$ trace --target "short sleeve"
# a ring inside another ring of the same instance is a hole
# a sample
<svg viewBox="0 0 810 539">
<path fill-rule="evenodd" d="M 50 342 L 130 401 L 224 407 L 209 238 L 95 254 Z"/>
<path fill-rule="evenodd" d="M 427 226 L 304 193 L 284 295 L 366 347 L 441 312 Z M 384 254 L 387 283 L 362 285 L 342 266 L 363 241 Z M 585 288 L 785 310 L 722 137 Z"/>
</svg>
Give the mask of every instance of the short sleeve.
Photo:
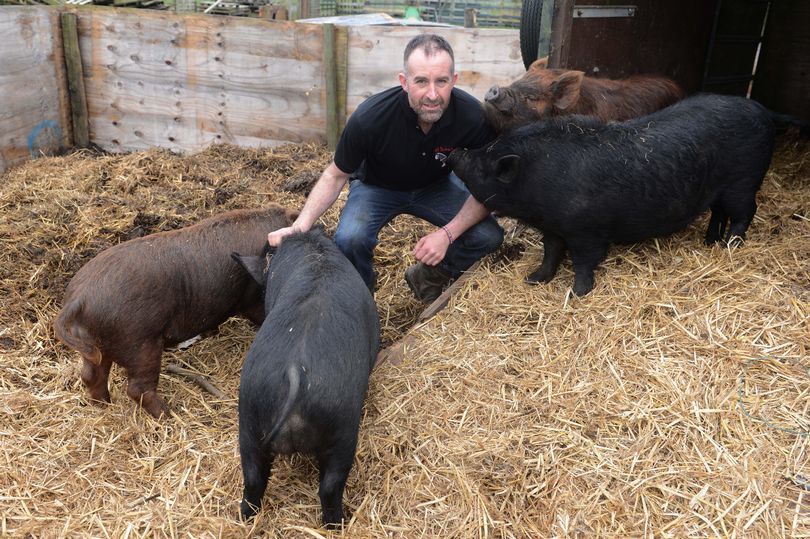
<svg viewBox="0 0 810 539">
<path fill-rule="evenodd" d="M 342 171 L 349 174 L 355 172 L 359 167 L 365 158 L 366 152 L 362 138 L 363 131 L 358 118 L 354 113 L 349 119 L 339 139 L 335 152 L 334 161 L 336 166 Z"/>
</svg>

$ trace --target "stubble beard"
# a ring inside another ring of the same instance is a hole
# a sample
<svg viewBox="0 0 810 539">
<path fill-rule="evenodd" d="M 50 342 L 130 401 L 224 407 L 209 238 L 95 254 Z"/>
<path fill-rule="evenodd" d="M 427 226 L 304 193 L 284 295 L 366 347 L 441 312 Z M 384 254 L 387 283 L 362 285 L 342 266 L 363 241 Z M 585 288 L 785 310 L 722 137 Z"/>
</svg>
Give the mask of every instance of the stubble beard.
<svg viewBox="0 0 810 539">
<path fill-rule="evenodd" d="M 444 113 L 445 109 L 442 98 L 437 100 L 423 100 L 415 106 L 411 106 L 417 115 L 420 122 L 432 124 L 438 121 Z M 425 110 L 423 105 L 439 105 L 439 107 L 436 111 L 430 110 Z"/>
</svg>

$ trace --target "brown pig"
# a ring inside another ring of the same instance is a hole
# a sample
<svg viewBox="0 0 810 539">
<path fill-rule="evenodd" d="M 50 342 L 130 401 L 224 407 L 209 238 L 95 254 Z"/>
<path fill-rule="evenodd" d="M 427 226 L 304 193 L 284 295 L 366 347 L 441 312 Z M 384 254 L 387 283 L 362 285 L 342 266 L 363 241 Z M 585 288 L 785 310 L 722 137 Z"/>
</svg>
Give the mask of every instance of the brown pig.
<svg viewBox="0 0 810 539">
<path fill-rule="evenodd" d="M 540 120 L 562 115 L 579 114 L 597 117 L 604 121 L 622 121 L 652 113 L 684 98 L 685 94 L 678 84 L 666 77 L 651 75 L 637 75 L 619 80 L 603 79 L 588 77 L 581 71 L 558 69 L 548 69 L 546 59 L 542 58 L 534 62 L 523 76 L 507 87 L 494 86 L 487 91 L 483 106 L 487 118 L 499 134 L 506 130 Z"/>
<path fill-rule="evenodd" d="M 230 256 L 233 251 L 260 255 L 267 242 L 267 232 L 291 225 L 296 215 L 274 204 L 265 209 L 235 210 L 216 215 L 186 228 L 158 233 L 124 242 L 103 251 L 83 266 L 71 280 L 66 289 L 62 309 L 53 324 L 56 337 L 82 354 L 83 362 L 81 377 L 93 400 L 110 402 L 108 378 L 113 361 L 126 369 L 128 395 L 157 419 L 170 410 L 157 391 L 163 349 L 215 328 L 232 315 L 242 314 L 258 325 L 265 317 L 261 291 Z"/>
</svg>

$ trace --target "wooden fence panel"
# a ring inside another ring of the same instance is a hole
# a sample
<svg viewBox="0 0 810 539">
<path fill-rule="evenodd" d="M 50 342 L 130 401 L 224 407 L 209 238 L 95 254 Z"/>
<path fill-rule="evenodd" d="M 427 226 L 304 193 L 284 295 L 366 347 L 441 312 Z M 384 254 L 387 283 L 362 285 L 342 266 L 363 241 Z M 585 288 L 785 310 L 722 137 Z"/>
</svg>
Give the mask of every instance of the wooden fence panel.
<svg viewBox="0 0 810 539">
<path fill-rule="evenodd" d="M 40 155 L 52 153 L 71 145 L 69 115 L 64 78 L 64 68 L 58 12 L 42 6 L 5 6 L 0 9 L 0 91 L 4 103 L 0 109 L 0 174 L 16 162 Z"/>
<path fill-rule="evenodd" d="M 160 146 L 176 151 L 196 151 L 213 142 L 228 142 L 243 146 L 270 146 L 284 142 L 325 141 L 324 83 L 322 61 L 322 30 L 320 26 L 236 18 L 123 9 L 95 9 L 90 11 L 80 10 L 79 29 L 92 141 L 110 151 L 128 151 Z"/>
<path fill-rule="evenodd" d="M 399 84 L 397 75 L 403 68 L 403 54 L 405 46 L 411 38 L 426 31 L 441 35 L 447 39 L 454 51 L 456 68 L 460 75 L 457 86 L 482 101 L 487 90 L 494 84 L 505 85 L 521 76 L 525 71 L 520 52 L 519 35 L 518 30 L 498 29 L 472 29 L 441 27 L 419 28 L 415 27 L 364 26 L 349 28 L 348 73 L 346 105 L 347 112 L 351 113 L 363 99 L 377 92 Z"/>
<path fill-rule="evenodd" d="M 59 21 L 60 11 L 76 12 L 91 142 L 109 151 L 135 151 L 158 146 L 181 152 L 193 152 L 218 141 L 244 146 L 271 146 L 286 142 L 326 142 L 326 91 L 323 25 L 102 7 L 58 9 L 39 7 L 7 7 L 0 10 L 0 35 L 11 36 L 0 44 L 0 89 L 10 105 L 0 110 L 0 169 L 43 148 L 68 147 L 72 142 Z M 524 73 L 517 30 L 367 26 L 348 26 L 335 31 L 337 51 L 337 96 L 341 122 L 369 95 L 398 84 L 397 74 L 402 68 L 402 53 L 407 40 L 421 32 L 432 31 L 444 35 L 454 47 L 460 87 L 480 99 L 491 85 L 508 83 Z"/>
</svg>

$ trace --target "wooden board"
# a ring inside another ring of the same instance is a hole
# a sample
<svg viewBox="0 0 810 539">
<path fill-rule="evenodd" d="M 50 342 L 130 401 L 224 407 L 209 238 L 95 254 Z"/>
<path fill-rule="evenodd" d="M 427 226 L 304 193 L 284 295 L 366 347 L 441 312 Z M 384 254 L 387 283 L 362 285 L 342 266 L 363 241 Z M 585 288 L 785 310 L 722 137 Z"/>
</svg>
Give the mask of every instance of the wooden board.
<svg viewBox="0 0 810 539">
<path fill-rule="evenodd" d="M 3 97 L 3 105 L 0 109 L 0 173 L 16 162 L 44 154 L 51 154 L 71 145 L 70 128 L 64 82 L 64 64 L 62 59 L 58 12 L 43 6 L 3 6 L 0 10 L 0 65 L 0 93 Z"/>
<path fill-rule="evenodd" d="M 606 18 L 574 18 L 571 25 L 568 56 L 565 67 L 584 71 L 590 75 L 609 78 L 621 78 L 640 73 L 654 73 L 668 76 L 679 82 L 689 94 L 700 89 L 703 76 L 703 68 L 718 0 L 635 0 L 626 4 L 637 7 L 634 17 Z M 617 4 L 609 0 L 578 0 L 575 5 L 607 6 Z"/>
<path fill-rule="evenodd" d="M 416 35 L 428 31 L 444 36 L 454 49 L 456 69 L 460 74 L 457 86 L 482 100 L 487 90 L 494 84 L 508 84 L 526 72 L 520 55 L 519 34 L 518 30 L 496 29 L 473 29 L 432 27 L 428 28 L 376 26 L 349 27 L 348 55 L 347 112 L 351 113 L 359 103 L 372 94 L 399 84 L 397 75 L 403 68 L 403 52 L 408 41 Z"/>
<path fill-rule="evenodd" d="M 322 30 L 321 26 L 249 19 L 107 8 L 80 12 L 79 27 L 92 141 L 110 151 L 130 151 L 156 146 L 187 152 L 196 151 L 213 142 L 227 142 L 243 146 L 272 146 L 283 142 L 325 141 L 325 87 L 322 62 Z"/>
<path fill-rule="evenodd" d="M 58 81 L 54 73 L 64 69 L 62 58 L 58 21 L 59 10 L 76 13 L 91 143 L 113 152 L 136 151 L 157 146 L 180 152 L 194 152 L 212 143 L 227 142 L 243 146 L 271 146 L 287 142 L 326 142 L 327 112 L 323 25 L 103 7 L 71 8 L 60 10 L 49 8 L 3 8 L 0 31 L 12 37 L 0 45 L 2 63 L 13 67 L 0 73 L 0 85 L 16 104 L 2 116 L 4 159 L 18 159 L 29 155 L 24 139 L 45 120 L 52 121 L 60 136 L 70 132 L 66 105 L 60 102 L 66 92 L 64 73 Z M 480 99 L 493 84 L 507 84 L 525 72 L 520 58 L 518 30 L 363 26 L 337 28 L 338 98 L 340 125 L 365 97 L 398 84 L 397 74 L 402 68 L 402 52 L 408 40 L 422 31 L 434 31 L 445 36 L 454 47 L 460 87 Z"/>
</svg>

